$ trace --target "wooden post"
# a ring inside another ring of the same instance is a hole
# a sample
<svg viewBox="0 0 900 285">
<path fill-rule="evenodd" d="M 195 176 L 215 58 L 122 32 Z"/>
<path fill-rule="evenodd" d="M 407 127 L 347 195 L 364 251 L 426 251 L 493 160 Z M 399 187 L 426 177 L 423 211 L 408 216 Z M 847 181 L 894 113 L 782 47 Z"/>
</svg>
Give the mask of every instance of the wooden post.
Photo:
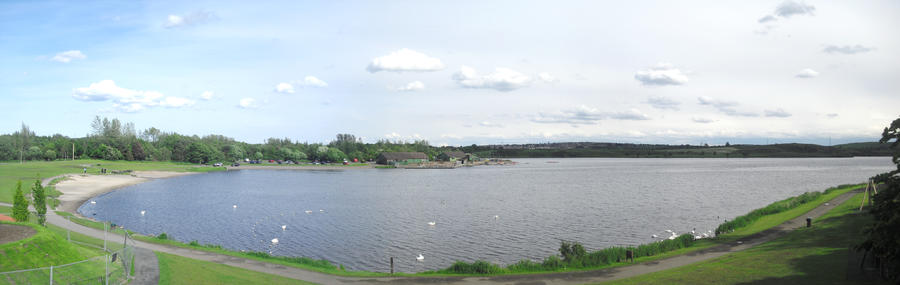
<svg viewBox="0 0 900 285">
<path fill-rule="evenodd" d="M 390 257 L 390 265 L 391 269 L 390 274 L 393 275 L 394 273 L 394 258 L 392 257 Z"/>
<path fill-rule="evenodd" d="M 864 194 L 863 199 L 860 206 L 858 211 L 862 211 L 863 207 L 864 206 L 867 199 L 869 187 L 871 183 L 871 181 L 868 182 L 870 183 L 867 183 Z"/>
</svg>

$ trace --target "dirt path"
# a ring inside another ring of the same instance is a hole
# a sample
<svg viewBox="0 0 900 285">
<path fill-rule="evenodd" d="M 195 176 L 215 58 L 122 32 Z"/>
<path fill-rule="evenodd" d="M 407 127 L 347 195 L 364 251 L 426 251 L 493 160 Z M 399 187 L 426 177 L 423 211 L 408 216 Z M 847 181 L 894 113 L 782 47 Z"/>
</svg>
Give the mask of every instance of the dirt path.
<svg viewBox="0 0 900 285">
<path fill-rule="evenodd" d="M 0 224 L 0 244 L 3 244 L 20 240 L 30 237 L 36 233 L 36 230 L 30 227 L 26 226 L 6 224 Z"/>
<path fill-rule="evenodd" d="M 720 245 L 707 249 L 656 261 L 614 268 L 581 272 L 479 277 L 379 277 L 367 278 L 334 276 L 280 265 L 213 253 L 182 248 L 142 242 L 136 242 L 136 247 L 168 253 L 190 258 L 218 263 L 271 274 L 323 284 L 423 284 L 434 283 L 457 284 L 579 284 L 601 282 L 625 278 L 668 269 L 715 258 L 734 252 L 743 250 L 780 237 L 797 228 L 804 226 L 806 217 L 817 218 L 848 199 L 859 190 L 843 194 L 831 200 L 828 205 L 821 205 L 806 214 L 765 231 L 755 234 L 733 243 Z M 70 230 L 102 239 L 103 231 L 85 227 L 68 221 L 52 212 L 48 212 L 48 222 Z M 120 240 L 119 236 L 111 234 L 109 240 Z"/>
<path fill-rule="evenodd" d="M 130 284 L 147 285 L 155 285 L 159 283 L 159 263 L 156 254 L 152 251 L 144 248 L 136 247 L 135 250 L 135 278 Z"/>
</svg>

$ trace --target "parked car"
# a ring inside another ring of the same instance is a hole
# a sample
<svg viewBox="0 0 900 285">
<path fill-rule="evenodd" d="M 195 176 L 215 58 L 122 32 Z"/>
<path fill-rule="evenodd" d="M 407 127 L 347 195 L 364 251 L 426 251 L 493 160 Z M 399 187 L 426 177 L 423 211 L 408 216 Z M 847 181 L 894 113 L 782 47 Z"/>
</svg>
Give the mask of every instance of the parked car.
<svg viewBox="0 0 900 285">
<path fill-rule="evenodd" d="M 241 166 L 239 165 L 241 164 L 236 162 L 231 165 L 234 167 L 236 167 Z"/>
<path fill-rule="evenodd" d="M 214 163 L 213 166 L 215 167 L 219 167 L 223 166 L 223 164 L 219 162 L 220 163 Z"/>
</svg>

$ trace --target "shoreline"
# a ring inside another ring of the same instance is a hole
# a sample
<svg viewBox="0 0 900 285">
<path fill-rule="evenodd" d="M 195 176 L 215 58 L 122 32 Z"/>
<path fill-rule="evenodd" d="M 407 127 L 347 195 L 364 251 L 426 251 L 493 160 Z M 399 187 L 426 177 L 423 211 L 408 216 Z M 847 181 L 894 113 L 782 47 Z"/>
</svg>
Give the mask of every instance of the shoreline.
<svg viewBox="0 0 900 285">
<path fill-rule="evenodd" d="M 57 199 L 61 202 L 55 211 L 62 211 L 71 213 L 79 217 L 83 217 L 77 211 L 78 207 L 94 197 L 125 187 L 157 179 L 167 178 L 187 175 L 198 174 L 194 172 L 151 171 L 150 171 L 136 171 L 129 175 L 108 174 L 104 175 L 82 174 L 74 174 L 66 175 L 67 179 L 60 182 L 55 185 L 56 189 L 62 193 Z"/>
<path fill-rule="evenodd" d="M 340 165 L 280 165 L 276 164 L 248 165 L 241 164 L 241 166 L 225 166 L 226 170 L 258 170 L 262 169 L 264 170 L 268 169 L 275 170 L 344 170 L 367 169 L 376 169 L 375 164 L 357 165 L 346 166 Z"/>
</svg>

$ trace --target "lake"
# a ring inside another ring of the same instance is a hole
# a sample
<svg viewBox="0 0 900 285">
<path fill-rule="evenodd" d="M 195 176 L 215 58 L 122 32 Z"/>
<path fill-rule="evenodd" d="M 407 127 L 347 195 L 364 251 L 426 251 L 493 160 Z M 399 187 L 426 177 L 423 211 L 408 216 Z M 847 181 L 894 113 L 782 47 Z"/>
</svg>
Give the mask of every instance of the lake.
<svg viewBox="0 0 900 285">
<path fill-rule="evenodd" d="M 683 232 L 714 230 L 719 223 L 781 199 L 842 184 L 861 183 L 873 175 L 893 169 L 889 157 L 870 158 L 686 159 L 516 159 L 518 164 L 510 166 L 487 166 L 446 170 L 391 169 L 311 170 L 240 170 L 167 178 L 131 186 L 96 197 L 96 204 L 85 203 L 78 209 L 82 215 L 108 221 L 143 234 L 167 233 L 169 237 L 184 242 L 196 240 L 203 244 L 215 244 L 236 250 L 266 251 L 276 255 L 309 257 L 328 260 L 354 270 L 389 271 L 389 257 L 395 257 L 397 272 L 414 272 L 445 268 L 457 260 L 485 260 L 506 265 L 522 259 L 540 260 L 556 253 L 561 240 L 581 242 L 589 250 L 618 245 L 633 245 L 655 241 L 650 235 L 665 236 L 664 230 Z M 419 262 L 414 258 L 421 253 L 425 259 Z"/>
</svg>

